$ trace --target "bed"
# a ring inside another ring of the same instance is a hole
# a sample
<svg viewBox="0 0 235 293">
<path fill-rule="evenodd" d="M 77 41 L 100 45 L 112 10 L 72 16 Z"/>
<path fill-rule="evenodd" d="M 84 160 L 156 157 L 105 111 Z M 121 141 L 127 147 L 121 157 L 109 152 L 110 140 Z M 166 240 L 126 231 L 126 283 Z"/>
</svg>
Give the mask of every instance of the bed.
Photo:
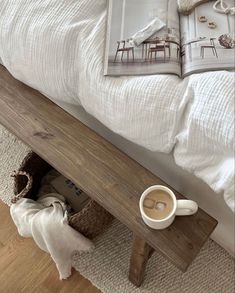
<svg viewBox="0 0 235 293">
<path fill-rule="evenodd" d="M 173 182 L 175 188 L 198 201 L 199 205 L 219 220 L 219 225 L 213 235 L 214 239 L 231 253 L 234 253 L 234 160 L 233 154 L 234 82 L 234 74 L 226 71 L 205 73 L 191 76 L 183 80 L 171 75 L 111 78 L 103 76 L 103 54 L 105 34 L 106 8 L 106 1 L 85 0 L 59 1 L 52 0 L 38 1 L 10 1 L 0 0 L 0 59 L 3 65 L 18 79 L 41 92 L 73 115 L 87 124 L 165 180 Z"/>
</svg>

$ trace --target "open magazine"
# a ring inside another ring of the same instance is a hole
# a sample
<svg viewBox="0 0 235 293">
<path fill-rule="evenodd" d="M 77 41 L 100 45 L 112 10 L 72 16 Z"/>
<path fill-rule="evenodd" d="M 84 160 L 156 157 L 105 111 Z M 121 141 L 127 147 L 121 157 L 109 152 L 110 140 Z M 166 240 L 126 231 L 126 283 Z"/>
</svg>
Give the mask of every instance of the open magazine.
<svg viewBox="0 0 235 293">
<path fill-rule="evenodd" d="M 198 6 L 190 14 L 186 16 L 179 14 L 176 0 L 108 0 L 108 12 L 106 42 L 104 72 L 105 75 L 121 75 L 156 74 L 171 73 L 183 77 L 189 74 L 213 70 L 234 69 L 235 52 L 234 47 L 235 43 L 234 38 L 234 15 L 227 13 L 218 13 L 213 7 L 214 1 L 209 1 Z M 224 0 L 229 8 L 234 6 L 234 0 Z"/>
</svg>

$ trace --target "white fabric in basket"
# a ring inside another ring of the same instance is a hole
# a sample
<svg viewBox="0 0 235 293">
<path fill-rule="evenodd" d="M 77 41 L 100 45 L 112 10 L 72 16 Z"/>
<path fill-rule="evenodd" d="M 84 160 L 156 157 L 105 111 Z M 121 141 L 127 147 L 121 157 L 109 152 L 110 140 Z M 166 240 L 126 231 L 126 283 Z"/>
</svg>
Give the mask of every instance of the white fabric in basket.
<svg viewBox="0 0 235 293">
<path fill-rule="evenodd" d="M 50 254 L 57 267 L 61 279 L 66 279 L 71 275 L 72 261 L 72 255 L 77 251 L 90 251 L 93 247 L 92 242 L 68 225 L 68 221 L 66 207 L 63 196 L 52 193 L 42 197 L 36 201 L 25 198 L 20 199 L 17 203 L 11 205 L 10 212 L 13 220 L 18 229 L 19 234 L 24 237 L 32 237 L 41 250 L 50 253 Z"/>
</svg>

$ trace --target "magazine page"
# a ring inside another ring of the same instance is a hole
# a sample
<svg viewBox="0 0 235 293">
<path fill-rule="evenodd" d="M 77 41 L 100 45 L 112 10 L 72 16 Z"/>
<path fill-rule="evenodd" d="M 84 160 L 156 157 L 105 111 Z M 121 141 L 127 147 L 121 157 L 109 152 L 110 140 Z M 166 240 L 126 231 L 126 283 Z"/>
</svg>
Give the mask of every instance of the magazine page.
<svg viewBox="0 0 235 293">
<path fill-rule="evenodd" d="M 194 10 L 189 16 L 180 16 L 181 30 L 181 46 L 182 72 L 183 76 L 193 73 L 205 71 L 216 70 L 233 69 L 234 67 L 235 54 L 234 45 L 235 45 L 234 38 L 234 15 L 221 11 L 220 3 L 218 3 L 216 11 L 214 8 L 215 1 L 209 1 L 206 3 L 202 4 L 194 9 Z M 234 7 L 234 0 L 224 0 L 223 2 L 226 7 Z"/>
<path fill-rule="evenodd" d="M 138 75 L 171 73 L 181 75 L 179 31 L 179 17 L 177 9 L 177 2 L 173 0 L 109 0 L 106 41 L 104 74 L 113 76 L 128 75 Z"/>
</svg>

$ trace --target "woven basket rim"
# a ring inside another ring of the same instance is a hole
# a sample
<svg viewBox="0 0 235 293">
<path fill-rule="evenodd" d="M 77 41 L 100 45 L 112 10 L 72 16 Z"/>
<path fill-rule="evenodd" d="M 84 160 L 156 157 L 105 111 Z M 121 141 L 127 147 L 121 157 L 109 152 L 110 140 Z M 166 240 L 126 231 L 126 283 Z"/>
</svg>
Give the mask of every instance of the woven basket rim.
<svg viewBox="0 0 235 293">
<path fill-rule="evenodd" d="M 114 217 L 101 206 L 89 197 L 89 200 L 83 208 L 79 212 L 68 213 L 68 221 L 71 226 L 85 236 L 91 239 L 95 237 L 101 233 L 107 225 Z M 47 174 L 43 174 L 44 170 L 47 170 L 47 172 L 51 169 L 55 169 L 34 152 L 33 151 L 29 151 L 22 161 L 19 167 L 18 171 L 28 172 L 32 178 L 33 182 L 30 190 L 25 195 L 25 197 L 33 198 L 36 197 L 34 186 L 36 184 L 39 188 L 42 178 Z M 25 180 L 20 179 L 20 177 L 16 175 L 14 182 L 14 193 L 17 194 L 22 191 L 25 186 L 21 186 L 22 184 L 26 184 Z M 30 161 L 33 161 L 36 160 L 36 163 Z M 41 166 L 42 170 L 39 170 Z"/>
</svg>

